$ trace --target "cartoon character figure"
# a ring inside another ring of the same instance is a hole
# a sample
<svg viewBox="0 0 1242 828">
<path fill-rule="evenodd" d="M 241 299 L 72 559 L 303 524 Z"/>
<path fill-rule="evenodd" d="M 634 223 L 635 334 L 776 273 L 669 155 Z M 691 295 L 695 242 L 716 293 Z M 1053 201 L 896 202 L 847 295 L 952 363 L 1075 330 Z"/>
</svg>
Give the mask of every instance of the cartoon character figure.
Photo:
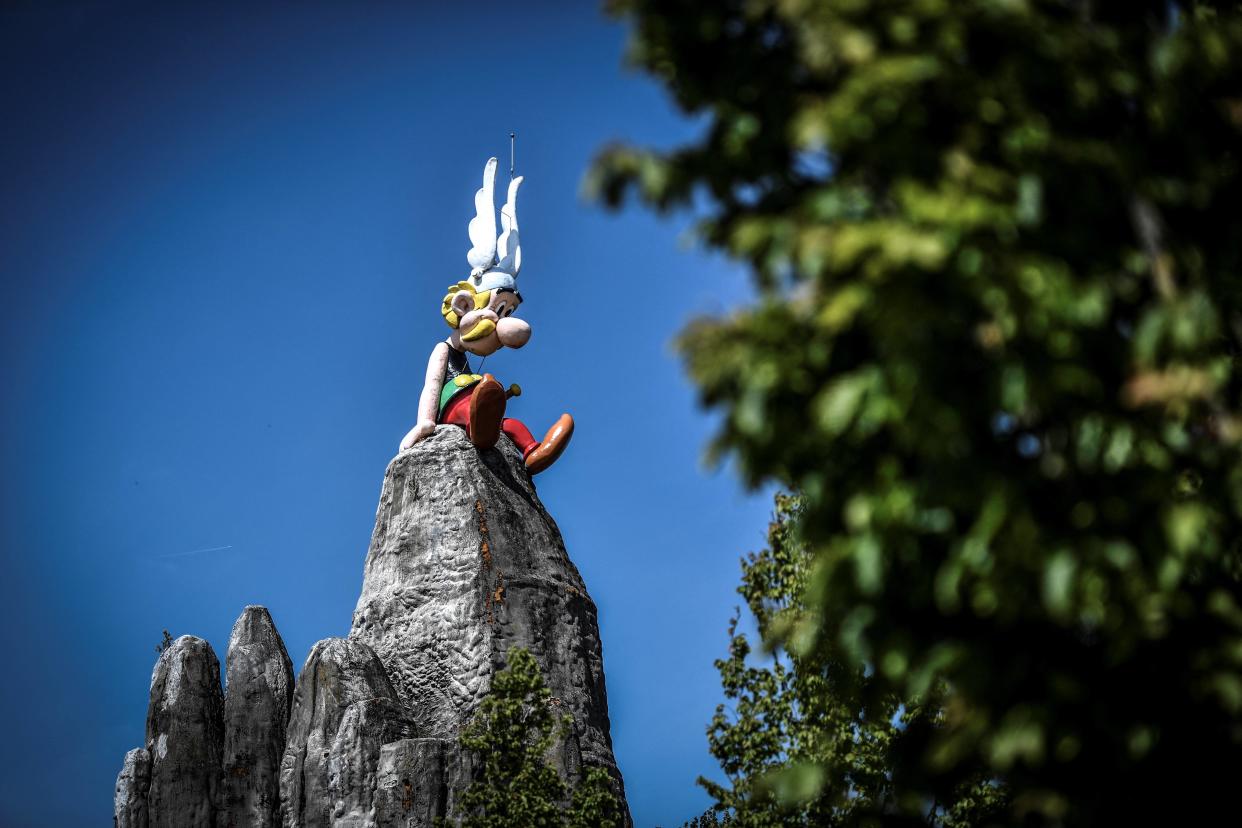
<svg viewBox="0 0 1242 828">
<path fill-rule="evenodd" d="M 419 403 L 417 424 L 404 436 L 399 449 L 404 450 L 433 433 L 438 422 L 462 426 L 474 445 L 481 449 L 492 448 L 503 430 L 523 454 L 526 467 L 533 475 L 549 467 L 562 454 L 573 433 L 574 421 L 568 413 L 562 415 L 538 442 L 526 426 L 516 419 L 504 417 L 507 399 L 522 392 L 516 384 L 505 390 L 491 374 L 473 374 L 466 354 L 486 357 L 503 347 L 520 348 L 531 338 L 530 324 L 513 316 L 523 299 L 515 283 L 522 263 L 516 214 L 516 195 L 523 178 L 518 176 L 510 183 L 506 202 L 501 211 L 502 232 L 497 239 L 493 190 L 497 159 L 492 157 L 485 166 L 483 185 L 475 195 L 476 215 L 467 228 L 473 246 L 466 257 L 473 269 L 468 280 L 449 287 L 440 311 L 453 333 L 432 350 Z"/>
</svg>

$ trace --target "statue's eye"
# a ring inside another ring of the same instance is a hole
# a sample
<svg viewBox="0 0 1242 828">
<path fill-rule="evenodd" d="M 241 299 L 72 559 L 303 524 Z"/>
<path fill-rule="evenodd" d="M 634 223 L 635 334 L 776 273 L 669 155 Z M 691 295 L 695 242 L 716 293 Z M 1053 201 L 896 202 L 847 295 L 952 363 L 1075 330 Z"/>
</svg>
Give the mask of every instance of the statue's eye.
<svg viewBox="0 0 1242 828">
<path fill-rule="evenodd" d="M 505 316 L 506 303 L 502 302 L 497 305 L 496 311 L 497 316 Z"/>
<path fill-rule="evenodd" d="M 505 314 L 505 316 L 512 316 L 515 310 L 515 308 L 509 308 Z"/>
</svg>

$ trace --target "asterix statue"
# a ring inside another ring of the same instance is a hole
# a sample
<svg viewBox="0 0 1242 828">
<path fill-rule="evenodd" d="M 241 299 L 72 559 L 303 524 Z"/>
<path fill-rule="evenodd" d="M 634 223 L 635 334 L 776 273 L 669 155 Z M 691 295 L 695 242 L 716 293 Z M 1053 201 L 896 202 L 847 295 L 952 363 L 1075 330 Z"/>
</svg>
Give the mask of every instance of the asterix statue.
<svg viewBox="0 0 1242 828">
<path fill-rule="evenodd" d="M 509 184 L 507 200 L 500 212 L 502 231 L 497 239 L 493 190 L 497 159 L 491 157 L 484 168 L 483 185 L 475 195 L 476 215 L 467 228 L 472 246 L 466 257 L 472 268 L 469 278 L 448 288 L 440 312 L 453 333 L 433 349 L 428 362 L 426 377 L 419 403 L 417 424 L 404 436 L 399 448 L 404 451 L 433 433 L 438 422 L 463 427 L 472 443 L 479 449 L 493 448 L 502 430 L 523 454 L 525 465 L 532 475 L 549 467 L 562 454 L 573 433 L 574 421 L 568 413 L 562 415 L 539 442 L 522 422 L 504 416 L 507 398 L 522 393 L 516 384 L 505 390 L 491 374 L 473 374 L 466 353 L 486 357 L 503 347 L 520 348 L 531 338 L 530 324 L 513 316 L 523 299 L 515 286 L 521 263 L 515 196 L 524 178 L 518 176 Z"/>
</svg>

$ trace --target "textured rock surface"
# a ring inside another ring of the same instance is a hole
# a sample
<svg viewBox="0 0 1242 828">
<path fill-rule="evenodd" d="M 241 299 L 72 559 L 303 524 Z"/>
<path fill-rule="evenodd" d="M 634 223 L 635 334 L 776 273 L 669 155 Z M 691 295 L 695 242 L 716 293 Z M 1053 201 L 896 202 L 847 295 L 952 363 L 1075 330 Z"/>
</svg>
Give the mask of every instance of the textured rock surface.
<svg viewBox="0 0 1242 828">
<path fill-rule="evenodd" d="M 293 698 L 294 680 L 291 661 L 267 609 L 260 606 L 247 606 L 233 627 L 226 658 L 227 693 L 224 705 L 224 727 L 223 770 L 218 807 L 217 825 L 221 828 L 268 828 L 279 823 L 279 774 L 285 746 L 286 728 Z"/>
<path fill-rule="evenodd" d="M 436 738 L 417 738 L 397 741 L 383 746 L 379 758 L 374 803 L 376 825 L 398 828 L 421 828 L 433 825 L 436 819 L 456 812 L 456 802 L 474 777 L 473 757 L 460 751 L 455 741 Z"/>
<path fill-rule="evenodd" d="M 328 761 L 328 783 L 334 828 L 365 828 L 375 824 L 372 820 L 373 795 L 376 787 L 376 774 L 382 745 L 413 736 L 413 728 L 405 709 L 396 701 L 386 698 L 377 698 L 353 703 L 345 712 L 330 751 Z"/>
<path fill-rule="evenodd" d="M 383 666 L 370 647 L 360 642 L 332 637 L 316 643 L 298 677 L 280 775 L 280 794 L 283 824 L 287 828 L 326 828 L 332 825 L 333 800 L 329 783 L 329 758 L 346 711 L 355 703 L 378 699 L 395 702 L 397 697 Z"/>
<path fill-rule="evenodd" d="M 447 425 L 388 464 L 350 638 L 372 645 L 388 670 L 400 698 L 415 714 L 421 736 L 452 738 L 488 691 L 493 673 L 504 666 L 504 656 L 512 645 L 530 649 L 542 668 L 559 707 L 573 716 L 578 744 L 565 747 L 572 754 L 579 754 L 583 763 L 609 768 L 621 789 L 610 738 L 601 648 L 596 609 L 574 564 L 570 561 L 558 528 L 537 497 L 518 451 L 503 435 L 495 450 L 478 452 L 466 438 L 463 429 Z M 557 759 L 564 768 L 577 765 L 577 755 Z"/>
<path fill-rule="evenodd" d="M 148 828 L 148 793 L 150 782 L 150 754 L 144 749 L 138 748 L 130 751 L 126 754 L 121 772 L 118 776 L 114 799 L 114 828 Z"/>
<path fill-rule="evenodd" d="M 153 828 L 212 828 L 223 746 L 223 703 L 218 659 L 208 642 L 192 636 L 181 636 L 162 654 L 153 671 L 146 728 L 146 747 L 151 759 L 150 784 L 148 799 L 148 824 Z"/>
<path fill-rule="evenodd" d="M 291 828 L 431 828 L 437 818 L 454 819 L 461 794 L 476 777 L 478 759 L 458 748 L 459 729 L 480 703 L 511 646 L 527 647 L 539 662 L 559 711 L 571 714 L 570 734 L 548 756 L 565 778 L 575 783 L 585 764 L 606 767 L 625 796 L 612 752 L 596 608 L 565 549 L 559 530 L 538 499 L 516 448 L 503 436 L 494 451 L 477 452 L 459 428 L 446 426 L 388 464 L 350 637 L 321 640 L 312 649 L 294 685 L 290 660 L 268 612 L 262 607 L 247 607 L 233 628 L 227 658 L 227 700 L 221 693 L 219 663 L 207 642 L 185 635 L 160 656 L 152 677 L 145 750 L 130 751 L 116 783 L 115 820 L 123 828 L 234 828 L 282 825 Z"/>
</svg>

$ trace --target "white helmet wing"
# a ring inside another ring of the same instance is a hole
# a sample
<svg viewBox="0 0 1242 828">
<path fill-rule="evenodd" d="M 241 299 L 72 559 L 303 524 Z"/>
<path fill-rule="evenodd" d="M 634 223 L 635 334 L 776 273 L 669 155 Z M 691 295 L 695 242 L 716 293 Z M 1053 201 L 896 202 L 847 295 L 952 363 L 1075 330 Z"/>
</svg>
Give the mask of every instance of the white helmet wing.
<svg viewBox="0 0 1242 828">
<path fill-rule="evenodd" d="M 495 261 L 497 245 L 494 198 L 493 193 L 497 159 L 493 157 L 486 162 L 483 178 L 483 185 L 475 194 L 476 216 L 469 222 L 468 231 L 472 246 L 467 255 L 467 259 L 472 268 L 472 275 L 479 273 L 491 267 Z"/>
<path fill-rule="evenodd" d="M 516 210 L 516 196 L 524 177 L 520 176 L 512 180 L 508 188 L 507 200 L 500 212 L 502 231 L 497 243 L 499 261 L 495 268 L 516 277 L 521 268 L 521 253 Z"/>
</svg>

